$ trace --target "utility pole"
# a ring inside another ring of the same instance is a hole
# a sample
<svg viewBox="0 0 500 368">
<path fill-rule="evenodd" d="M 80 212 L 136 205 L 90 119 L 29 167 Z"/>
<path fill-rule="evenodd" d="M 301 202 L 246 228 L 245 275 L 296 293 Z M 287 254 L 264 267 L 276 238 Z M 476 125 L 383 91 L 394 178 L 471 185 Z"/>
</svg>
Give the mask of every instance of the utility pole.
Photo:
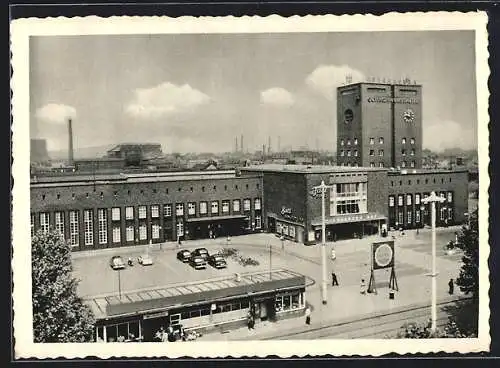
<svg viewBox="0 0 500 368">
<path fill-rule="evenodd" d="M 435 332 L 437 327 L 437 290 L 436 279 L 437 275 L 436 264 L 436 204 L 437 202 L 441 203 L 445 201 L 445 198 L 438 197 L 434 191 L 433 191 L 430 196 L 422 200 L 423 203 L 431 203 L 431 216 L 432 238 L 432 273 L 430 274 L 431 278 L 432 295 L 431 300 L 431 328 L 432 332 Z"/>
</svg>

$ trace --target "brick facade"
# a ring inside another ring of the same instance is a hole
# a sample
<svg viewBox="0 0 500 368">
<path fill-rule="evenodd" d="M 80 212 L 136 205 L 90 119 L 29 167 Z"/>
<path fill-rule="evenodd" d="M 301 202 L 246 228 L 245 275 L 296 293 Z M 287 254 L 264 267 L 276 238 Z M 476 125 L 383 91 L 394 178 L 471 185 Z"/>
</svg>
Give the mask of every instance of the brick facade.
<svg viewBox="0 0 500 368">
<path fill-rule="evenodd" d="M 422 164 L 422 86 L 405 84 L 399 85 L 375 83 L 361 83 L 340 87 L 337 91 L 337 164 L 341 166 L 421 168 Z"/>
<path fill-rule="evenodd" d="M 79 246 L 74 249 L 91 249 L 138 244 L 176 240 L 176 224 L 180 222 L 194 224 L 204 216 L 200 215 L 200 202 L 207 202 L 207 217 L 215 218 L 212 222 L 218 222 L 216 217 L 224 217 L 238 216 L 254 224 L 249 230 L 255 229 L 256 216 L 261 216 L 261 210 L 255 210 L 255 199 L 262 199 L 261 179 L 257 176 L 237 177 L 229 178 L 219 178 L 166 181 L 152 179 L 142 182 L 127 182 L 127 180 L 100 180 L 95 183 L 81 181 L 50 183 L 31 183 L 31 211 L 34 218 L 34 230 L 40 229 L 40 213 L 49 213 L 51 228 L 55 226 L 55 212 L 64 213 L 64 235 L 67 240 L 70 236 L 69 211 L 78 211 Z M 84 210 L 92 210 L 93 238 L 93 245 L 85 246 L 84 231 Z M 104 209 L 106 214 L 107 243 L 99 245 L 99 228 L 98 209 Z M 121 241 L 117 244 L 113 243 L 112 227 L 120 226 Z M 176 217 L 175 204 L 184 204 L 184 213 L 181 221 Z M 126 241 L 126 225 L 133 225 L 134 231 L 133 240 Z M 114 223 L 112 219 L 112 208 L 120 208 L 120 220 Z M 157 239 L 152 238 L 152 224 L 160 226 L 160 235 Z M 196 214 L 188 217 L 188 203 L 196 203 Z M 218 214 L 211 214 L 210 206 L 212 201 L 218 201 Z M 230 200 L 229 213 L 222 213 L 222 201 Z M 126 207 L 133 207 L 133 220 L 126 220 Z M 139 239 L 139 229 L 141 225 L 145 226 L 147 234 L 145 239 Z M 172 216 L 165 217 L 164 205 L 172 204 Z M 143 220 L 139 218 L 139 210 L 140 206 L 146 206 L 146 216 Z M 249 211 L 244 210 L 242 202 L 249 198 L 251 206 Z M 240 200 L 240 211 L 234 212 L 233 200 Z M 158 206 L 158 217 L 152 217 L 152 206 Z"/>
<path fill-rule="evenodd" d="M 241 174 L 222 174 L 176 175 L 157 177 L 145 174 L 125 175 L 99 175 L 96 180 L 75 175 L 34 180 L 31 185 L 31 207 L 33 230 L 41 228 L 41 219 L 49 215 L 49 227 L 56 228 L 56 216 L 62 216 L 65 238 L 70 239 L 70 213 L 78 213 L 78 233 L 76 250 L 112 247 L 207 237 L 211 234 L 221 236 L 264 230 L 281 234 L 291 240 L 308 244 L 317 242 L 321 229 L 321 199 L 311 196 L 312 189 L 323 181 L 334 188 L 339 183 L 363 183 L 366 187 L 366 207 L 362 200 L 363 210 L 338 214 L 340 197 L 332 205 L 329 188 L 325 194 L 325 212 L 329 236 L 364 234 L 385 223 L 394 228 L 416 228 L 430 223 L 428 207 L 422 211 L 420 203 L 424 196 L 433 191 L 445 197 L 446 203 L 437 208 L 437 226 L 456 224 L 464 222 L 468 206 L 468 184 L 466 171 L 426 171 L 410 172 L 373 168 L 347 168 L 327 166 L 264 165 L 241 169 Z M 92 231 L 85 236 L 85 215 L 90 213 Z M 127 207 L 133 208 L 132 219 L 126 219 Z M 176 216 L 176 205 L 182 205 L 183 215 Z M 119 219 L 113 220 L 113 211 L 119 210 Z M 206 213 L 200 213 L 201 204 L 206 204 Z M 189 208 L 194 208 L 195 213 L 189 214 Z M 372 228 L 365 232 L 365 225 Z M 213 207 L 218 213 L 210 213 Z"/>
<path fill-rule="evenodd" d="M 447 201 L 442 204 L 436 204 L 436 222 L 438 226 L 449 225 L 463 223 L 465 220 L 465 214 L 468 210 L 468 175 L 467 171 L 441 171 L 441 172 L 395 173 L 389 173 L 387 180 L 387 187 L 388 189 L 386 202 L 389 207 L 389 225 L 395 227 L 398 222 L 398 227 L 409 228 L 419 227 L 430 224 L 430 210 L 428 206 L 416 203 L 416 194 L 420 196 L 420 201 L 425 195 L 435 191 L 437 195 L 444 195 Z M 441 217 L 440 208 L 447 208 L 447 211 Z M 391 195 L 394 200 L 394 206 L 390 206 L 389 202 Z M 399 212 L 403 214 L 403 225 L 401 224 Z M 402 206 L 399 205 L 399 196 L 402 196 Z M 418 215 L 417 216 L 417 211 L 422 212 Z M 419 216 L 421 220 L 417 221 Z M 447 197 L 451 194 L 451 198 Z M 407 197 L 411 194 L 411 198 Z M 411 214 L 407 214 L 410 210 Z"/>
</svg>

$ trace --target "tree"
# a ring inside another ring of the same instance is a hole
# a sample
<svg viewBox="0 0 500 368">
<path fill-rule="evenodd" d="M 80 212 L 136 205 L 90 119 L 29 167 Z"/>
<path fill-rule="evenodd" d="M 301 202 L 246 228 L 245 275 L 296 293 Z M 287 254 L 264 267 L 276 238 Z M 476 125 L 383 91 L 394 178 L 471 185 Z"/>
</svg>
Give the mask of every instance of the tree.
<svg viewBox="0 0 500 368">
<path fill-rule="evenodd" d="M 456 281 L 462 292 L 471 296 L 471 299 L 457 306 L 452 313 L 455 321 L 461 331 L 468 335 L 474 334 L 477 335 L 478 331 L 479 305 L 479 248 L 478 215 L 477 209 L 469 215 L 469 220 L 467 226 L 464 226 L 458 238 L 458 247 L 463 251 L 462 264 L 459 276 Z"/>
<path fill-rule="evenodd" d="M 95 319 L 91 311 L 77 295 L 76 289 L 78 282 L 72 275 L 71 252 L 70 246 L 62 239 L 58 232 L 51 231 L 45 234 L 40 231 L 32 238 L 32 294 L 34 342 L 92 342 L 93 336 Z"/>
<path fill-rule="evenodd" d="M 460 274 L 456 281 L 457 284 L 466 295 L 471 295 L 473 299 L 478 299 L 479 285 L 479 244 L 478 221 L 478 211 L 477 209 L 469 215 L 469 224 L 463 227 L 458 239 L 458 246 L 463 252 L 462 262 L 463 262 L 460 272 Z"/>
</svg>

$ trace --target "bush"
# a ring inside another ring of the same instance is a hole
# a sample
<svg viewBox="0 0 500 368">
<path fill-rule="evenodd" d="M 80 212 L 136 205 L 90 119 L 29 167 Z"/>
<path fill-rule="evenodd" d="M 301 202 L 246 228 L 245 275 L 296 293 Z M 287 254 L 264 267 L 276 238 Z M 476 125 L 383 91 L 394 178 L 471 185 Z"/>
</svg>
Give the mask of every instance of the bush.
<svg viewBox="0 0 500 368">
<path fill-rule="evenodd" d="M 475 334 L 468 334 L 461 331 L 455 321 L 450 317 L 447 325 L 443 328 L 437 328 L 434 334 L 431 329 L 431 320 L 427 324 L 423 323 L 419 324 L 414 322 L 407 323 L 403 325 L 397 335 L 397 338 L 423 339 L 426 338 L 466 338 L 475 337 Z"/>
</svg>

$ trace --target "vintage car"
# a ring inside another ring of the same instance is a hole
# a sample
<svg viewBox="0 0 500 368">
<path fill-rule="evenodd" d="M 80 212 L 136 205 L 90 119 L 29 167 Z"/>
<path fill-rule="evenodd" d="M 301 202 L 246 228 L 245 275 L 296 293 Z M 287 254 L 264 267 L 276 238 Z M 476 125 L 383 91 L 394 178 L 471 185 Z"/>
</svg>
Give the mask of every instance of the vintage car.
<svg viewBox="0 0 500 368">
<path fill-rule="evenodd" d="M 205 269 L 207 264 L 206 260 L 202 257 L 198 255 L 191 255 L 189 262 L 189 263 L 193 268 L 198 269 Z"/>
<path fill-rule="evenodd" d="M 121 256 L 113 256 L 110 260 L 110 265 L 113 270 L 118 270 L 123 269 L 126 267 L 124 262 Z"/>
<path fill-rule="evenodd" d="M 138 257 L 138 263 L 144 266 L 152 265 L 153 264 L 153 260 L 151 256 L 149 254 L 145 254 Z"/>
<path fill-rule="evenodd" d="M 187 250 L 179 250 L 181 251 L 177 252 L 177 259 L 185 263 L 188 263 L 190 260 L 191 256 L 191 252 Z"/>
<path fill-rule="evenodd" d="M 219 269 L 221 268 L 225 268 L 227 267 L 227 263 L 225 259 L 220 255 L 211 255 L 208 259 L 208 264 L 215 268 Z"/>
<path fill-rule="evenodd" d="M 205 248 L 197 248 L 191 253 L 192 255 L 201 256 L 206 261 L 208 260 L 209 256 L 208 250 Z"/>
</svg>

